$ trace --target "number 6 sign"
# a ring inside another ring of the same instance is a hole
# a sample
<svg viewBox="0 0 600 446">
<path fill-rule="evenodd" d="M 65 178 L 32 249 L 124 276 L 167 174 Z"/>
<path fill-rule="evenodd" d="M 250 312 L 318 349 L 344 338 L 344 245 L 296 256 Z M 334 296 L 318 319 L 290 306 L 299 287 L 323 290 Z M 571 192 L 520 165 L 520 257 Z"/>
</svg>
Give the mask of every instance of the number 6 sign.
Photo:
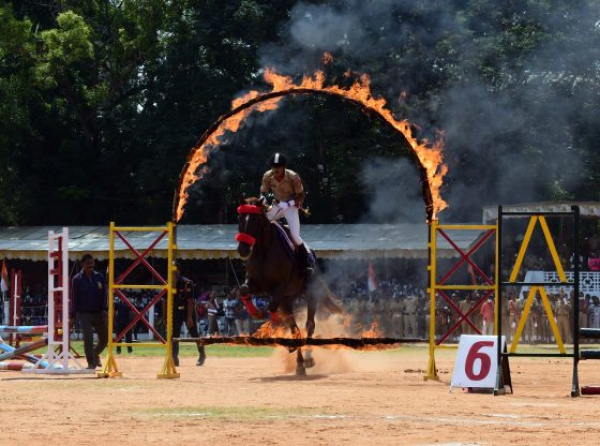
<svg viewBox="0 0 600 446">
<path fill-rule="evenodd" d="M 497 374 L 497 336 L 489 336 L 462 335 L 460 339 L 456 361 L 451 383 L 451 387 L 488 388 L 494 388 Z M 502 351 L 504 351 L 506 340 L 502 336 Z"/>
</svg>

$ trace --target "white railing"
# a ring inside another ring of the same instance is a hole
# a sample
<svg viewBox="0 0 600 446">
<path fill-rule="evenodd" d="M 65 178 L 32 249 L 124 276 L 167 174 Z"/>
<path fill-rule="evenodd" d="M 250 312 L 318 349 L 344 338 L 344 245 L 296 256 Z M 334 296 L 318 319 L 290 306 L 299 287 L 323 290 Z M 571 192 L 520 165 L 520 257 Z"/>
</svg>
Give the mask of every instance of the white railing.
<svg viewBox="0 0 600 446">
<path fill-rule="evenodd" d="M 594 271 L 584 271 L 579 273 L 580 283 L 579 288 L 582 293 L 600 297 L 600 272 Z M 524 282 L 545 282 L 560 283 L 561 281 L 557 272 L 551 271 L 527 271 Z M 555 286 L 546 286 L 545 288 L 548 293 L 558 293 L 562 287 L 567 293 L 572 287 L 560 285 Z M 565 271 L 568 283 L 573 283 L 574 273 L 571 271 Z M 527 291 L 528 287 L 524 286 L 520 291 Z"/>
</svg>

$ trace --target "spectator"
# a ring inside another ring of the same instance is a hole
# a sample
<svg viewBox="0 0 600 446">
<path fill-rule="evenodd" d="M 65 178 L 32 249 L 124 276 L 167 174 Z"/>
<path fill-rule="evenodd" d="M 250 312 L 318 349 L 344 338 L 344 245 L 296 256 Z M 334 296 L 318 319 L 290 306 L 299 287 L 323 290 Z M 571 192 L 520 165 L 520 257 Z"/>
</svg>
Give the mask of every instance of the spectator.
<svg viewBox="0 0 600 446">
<path fill-rule="evenodd" d="M 229 291 L 223 303 L 223 308 L 225 320 L 225 325 L 224 329 L 227 336 L 239 335 L 241 331 L 241 326 L 239 327 L 237 326 L 236 321 L 240 317 L 238 315 L 240 311 L 241 301 L 235 296 L 233 291 Z"/>
<path fill-rule="evenodd" d="M 488 298 L 481 306 L 480 313 L 482 317 L 482 335 L 490 335 L 494 334 L 494 303 L 492 299 Z"/>
<path fill-rule="evenodd" d="M 215 294 L 212 290 L 209 295 L 209 299 L 207 303 L 208 323 L 208 335 L 210 336 L 219 335 L 218 317 L 221 312 L 221 308 L 216 298 Z"/>
<path fill-rule="evenodd" d="M 600 271 L 600 252 L 596 251 L 592 251 L 594 252 L 591 252 L 590 257 L 588 260 L 588 267 L 590 271 Z"/>
<path fill-rule="evenodd" d="M 590 328 L 600 328 L 600 300 L 597 296 L 593 296 L 592 301 L 593 302 L 590 306 Z"/>
<path fill-rule="evenodd" d="M 107 317 L 108 313 L 107 302 L 107 286 L 104 276 L 100 273 L 94 270 L 94 259 L 92 255 L 84 254 L 81 260 L 82 270 L 73 277 L 71 289 L 72 296 L 71 301 L 72 306 L 71 313 L 75 315 L 81 326 L 83 332 L 84 348 L 89 370 L 103 366 L 99 356 L 108 343 L 108 334 Z M 94 347 L 93 331 L 95 330 L 98 336 L 98 342 Z"/>
<path fill-rule="evenodd" d="M 464 316 L 471 310 L 472 306 L 472 302 L 470 293 L 466 293 L 464 299 L 459 301 L 459 309 Z M 465 318 L 461 325 L 462 334 L 468 335 L 473 333 L 472 327 L 466 322 L 467 318 Z M 457 293 L 457 297 L 459 297 Z"/>
<path fill-rule="evenodd" d="M 570 342 L 570 320 L 571 306 L 568 298 L 561 289 L 561 293 L 560 296 L 557 296 L 556 303 L 556 310 L 557 326 L 562 340 L 566 343 Z"/>
<path fill-rule="evenodd" d="M 591 302 L 591 296 L 587 293 L 583 299 L 580 293 L 579 304 L 579 324 L 580 328 L 585 328 L 589 327 L 589 314 Z"/>
<path fill-rule="evenodd" d="M 206 335 L 208 331 L 208 323 L 207 302 L 209 298 L 209 292 L 204 292 L 197 297 L 196 304 L 196 308 L 197 318 L 199 326 L 199 330 L 202 335 Z"/>
<path fill-rule="evenodd" d="M 194 303 L 194 283 L 189 279 L 181 275 L 177 269 L 174 277 L 176 284 L 176 293 L 173 297 L 173 327 L 172 338 L 180 338 L 182 324 L 186 324 L 187 329 L 192 337 L 196 338 L 200 337 L 197 327 L 196 311 Z M 201 341 L 197 339 L 196 343 L 199 356 L 196 365 L 201 367 L 204 363 L 206 358 L 205 348 Z M 172 358 L 177 367 L 179 364 L 179 342 L 172 342 Z"/>
</svg>

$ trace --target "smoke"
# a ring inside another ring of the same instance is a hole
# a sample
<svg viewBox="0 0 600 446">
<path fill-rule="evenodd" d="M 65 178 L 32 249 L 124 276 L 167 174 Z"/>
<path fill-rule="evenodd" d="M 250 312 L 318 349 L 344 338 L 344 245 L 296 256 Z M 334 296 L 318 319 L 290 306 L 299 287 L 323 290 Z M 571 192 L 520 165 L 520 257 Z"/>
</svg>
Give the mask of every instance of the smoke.
<svg viewBox="0 0 600 446">
<path fill-rule="evenodd" d="M 580 153 L 577 121 L 590 127 L 596 126 L 585 112 L 595 89 L 585 78 L 596 72 L 600 34 L 595 24 L 600 14 L 590 14 L 585 2 L 576 2 L 553 10 L 543 5 L 520 5 L 489 1 L 478 10 L 469 2 L 393 0 L 339 0 L 317 5 L 299 1 L 291 10 L 289 23 L 280 31 L 283 43 L 266 46 L 260 50 L 261 63 L 288 74 L 311 73 L 321 66 L 321 56 L 326 50 L 334 55 L 334 62 L 328 70 L 334 77 L 347 69 L 372 75 L 374 93 L 384 96 L 398 116 L 422 128 L 420 137 L 430 137 L 436 130 L 445 132 L 445 157 L 450 171 L 442 191 L 451 208 L 441 216 L 450 220 L 480 220 L 481 206 L 563 198 L 580 198 L 585 169 Z M 422 202 L 413 192 L 417 187 L 407 187 L 408 169 L 405 163 L 389 163 L 373 160 L 364 169 L 361 180 L 370 191 L 370 213 L 362 220 L 377 222 L 422 221 Z M 402 92 L 407 92 L 406 103 L 398 100 Z M 529 40 L 517 33 L 522 28 Z M 504 29 L 515 25 L 510 34 Z M 419 180 L 411 174 L 415 186 Z M 518 48 L 512 55 L 506 52 Z"/>
<path fill-rule="evenodd" d="M 404 158 L 393 160 L 381 158 L 375 158 L 367 162 L 361 173 L 361 181 L 368 195 L 369 212 L 363 219 L 363 223 L 419 223 L 424 221 L 423 201 L 419 186 L 419 176 L 413 162 Z"/>
<path fill-rule="evenodd" d="M 304 360 L 311 355 L 314 360 L 314 368 L 309 369 L 309 375 L 338 374 L 357 372 L 380 372 L 393 370 L 398 367 L 390 354 L 369 352 L 369 360 L 365 361 L 363 352 L 330 346 L 326 348 L 302 348 Z M 332 316 L 325 320 L 317 321 L 315 334 L 316 338 L 328 339 L 338 337 L 350 337 L 354 334 L 349 332 L 349 328 L 341 316 Z M 283 373 L 293 373 L 296 368 L 296 352 L 289 353 L 286 348 L 274 348 L 272 359 L 274 366 L 280 368 Z M 304 326 L 307 314 L 303 312 L 295 315 L 299 326 Z M 388 346 L 381 346 L 381 350 L 388 350 Z M 374 345 L 373 350 L 378 348 Z"/>
</svg>

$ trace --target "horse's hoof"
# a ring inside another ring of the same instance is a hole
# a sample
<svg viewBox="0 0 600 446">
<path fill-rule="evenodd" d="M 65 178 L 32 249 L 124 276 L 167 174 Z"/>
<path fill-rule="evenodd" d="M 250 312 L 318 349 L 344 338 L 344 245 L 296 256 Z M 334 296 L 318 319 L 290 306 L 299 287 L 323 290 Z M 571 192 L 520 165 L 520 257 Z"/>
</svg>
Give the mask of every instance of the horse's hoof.
<svg viewBox="0 0 600 446">
<path fill-rule="evenodd" d="M 304 367 L 297 367 L 296 370 L 296 376 L 306 376 L 306 371 Z"/>
<path fill-rule="evenodd" d="M 304 367 L 307 368 L 311 368 L 315 366 L 315 362 L 314 358 L 310 357 L 312 358 L 305 358 L 304 361 Z"/>
</svg>

